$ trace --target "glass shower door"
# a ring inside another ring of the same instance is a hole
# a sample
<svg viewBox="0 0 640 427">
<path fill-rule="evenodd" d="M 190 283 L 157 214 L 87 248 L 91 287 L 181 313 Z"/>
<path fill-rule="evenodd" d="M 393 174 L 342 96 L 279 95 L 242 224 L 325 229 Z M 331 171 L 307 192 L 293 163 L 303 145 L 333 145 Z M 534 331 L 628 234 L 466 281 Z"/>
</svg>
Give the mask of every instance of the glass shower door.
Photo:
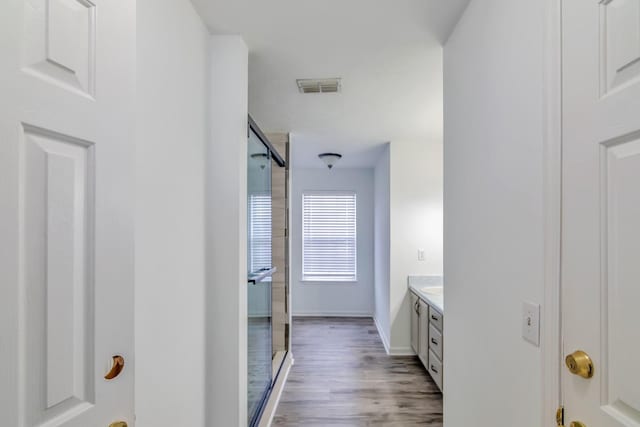
<svg viewBox="0 0 640 427">
<path fill-rule="evenodd" d="M 272 164 L 270 151 L 251 129 L 248 144 L 248 215 L 247 219 L 248 253 L 248 409 L 248 426 L 257 425 L 265 401 L 269 394 L 272 382 L 272 339 L 271 277 L 273 273 L 271 247 L 272 242 L 271 183 L 271 170 Z"/>
</svg>

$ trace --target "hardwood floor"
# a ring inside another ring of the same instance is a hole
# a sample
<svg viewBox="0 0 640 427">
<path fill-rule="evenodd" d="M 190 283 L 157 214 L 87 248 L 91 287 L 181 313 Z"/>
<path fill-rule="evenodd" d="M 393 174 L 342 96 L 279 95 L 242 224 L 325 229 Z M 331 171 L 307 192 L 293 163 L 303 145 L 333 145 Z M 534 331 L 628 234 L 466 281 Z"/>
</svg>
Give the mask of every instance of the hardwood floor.
<svg viewBox="0 0 640 427">
<path fill-rule="evenodd" d="M 295 362 L 292 368 L 273 422 L 273 426 L 346 426 L 442 426 L 442 396 L 417 357 L 391 357 L 387 356 L 372 319 L 344 318 L 295 318 L 293 322 L 292 350 Z"/>
</svg>

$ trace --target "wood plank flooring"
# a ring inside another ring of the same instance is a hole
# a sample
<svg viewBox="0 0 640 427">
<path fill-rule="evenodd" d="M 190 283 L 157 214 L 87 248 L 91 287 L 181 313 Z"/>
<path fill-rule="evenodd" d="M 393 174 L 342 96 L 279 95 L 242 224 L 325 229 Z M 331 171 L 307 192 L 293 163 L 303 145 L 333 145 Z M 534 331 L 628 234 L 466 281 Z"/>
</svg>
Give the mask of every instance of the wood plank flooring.
<svg viewBox="0 0 640 427">
<path fill-rule="evenodd" d="M 356 426 L 442 426 L 442 396 L 417 357 L 391 357 L 387 356 L 372 319 L 344 318 L 295 318 L 293 322 L 292 352 L 295 362 L 292 368 L 273 422 L 273 426 L 285 427 Z"/>
</svg>

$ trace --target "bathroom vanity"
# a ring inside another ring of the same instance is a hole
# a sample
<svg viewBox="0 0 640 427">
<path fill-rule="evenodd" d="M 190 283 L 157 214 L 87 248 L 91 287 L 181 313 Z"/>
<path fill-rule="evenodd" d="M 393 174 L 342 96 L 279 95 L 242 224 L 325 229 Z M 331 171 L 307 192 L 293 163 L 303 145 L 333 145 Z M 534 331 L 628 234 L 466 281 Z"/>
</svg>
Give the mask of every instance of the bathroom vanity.
<svg viewBox="0 0 640 427">
<path fill-rule="evenodd" d="M 408 283 L 410 291 L 411 313 L 411 346 L 441 391 L 443 386 L 443 325 L 444 315 L 443 292 L 443 278 L 439 276 L 408 276 Z"/>
</svg>

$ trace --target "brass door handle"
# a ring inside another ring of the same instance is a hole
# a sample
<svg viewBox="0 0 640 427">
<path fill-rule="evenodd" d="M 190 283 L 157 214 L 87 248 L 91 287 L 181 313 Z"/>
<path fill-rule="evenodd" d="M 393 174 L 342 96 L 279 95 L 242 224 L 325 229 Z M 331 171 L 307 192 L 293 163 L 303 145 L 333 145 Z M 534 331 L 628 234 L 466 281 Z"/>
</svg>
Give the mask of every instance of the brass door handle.
<svg viewBox="0 0 640 427">
<path fill-rule="evenodd" d="M 571 354 L 566 357 L 565 361 L 568 368 L 571 373 L 587 379 L 592 378 L 594 374 L 594 365 L 591 358 L 583 350 L 578 350 Z M 582 427 L 578 424 L 571 427 Z"/>
<path fill-rule="evenodd" d="M 121 421 L 117 422 L 111 423 L 109 427 L 128 427 L 128 424 L 126 422 Z"/>
<path fill-rule="evenodd" d="M 574 421 L 570 423 L 570 427 L 585 427 L 587 426 L 583 423 L 579 421 Z"/>
<path fill-rule="evenodd" d="M 122 371 L 124 367 L 125 361 L 123 357 L 119 355 L 115 355 L 112 359 L 112 366 L 110 370 L 104 377 L 107 380 L 111 380 L 117 377 Z M 119 427 L 126 427 L 126 422 L 124 425 Z M 109 427 L 114 427 L 114 424 L 113 424 Z M 117 424 L 115 427 L 118 427 Z"/>
</svg>

